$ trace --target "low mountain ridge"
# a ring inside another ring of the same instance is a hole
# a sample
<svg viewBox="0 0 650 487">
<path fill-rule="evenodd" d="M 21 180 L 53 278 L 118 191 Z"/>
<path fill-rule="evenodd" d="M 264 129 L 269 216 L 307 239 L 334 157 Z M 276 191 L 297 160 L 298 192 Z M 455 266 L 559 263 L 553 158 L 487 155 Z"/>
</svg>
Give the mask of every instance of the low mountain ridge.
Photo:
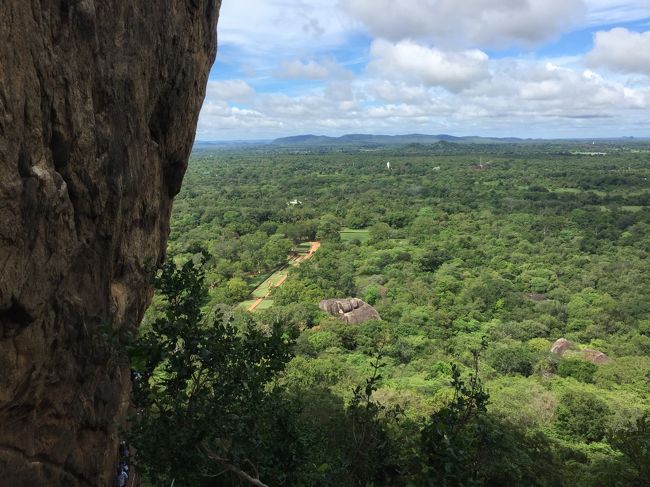
<svg viewBox="0 0 650 487">
<path fill-rule="evenodd" d="M 272 144 L 278 146 L 317 146 L 326 145 L 330 146 L 337 145 L 343 146 L 348 145 L 367 145 L 374 146 L 397 145 L 403 145 L 417 143 L 424 144 L 428 143 L 431 144 L 441 142 L 486 143 L 510 143 L 521 142 L 527 139 L 522 139 L 513 137 L 503 138 L 497 138 L 474 136 L 456 136 L 445 134 L 430 135 L 424 134 L 385 135 L 365 134 L 348 134 L 338 137 L 333 137 L 321 135 L 304 134 L 300 135 L 278 138 L 272 141 Z"/>
</svg>

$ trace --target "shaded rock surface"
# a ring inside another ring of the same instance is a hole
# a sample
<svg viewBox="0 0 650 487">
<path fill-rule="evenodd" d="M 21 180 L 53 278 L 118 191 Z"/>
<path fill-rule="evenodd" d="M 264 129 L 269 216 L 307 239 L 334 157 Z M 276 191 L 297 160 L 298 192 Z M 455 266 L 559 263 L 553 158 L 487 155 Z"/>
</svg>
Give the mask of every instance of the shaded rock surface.
<svg viewBox="0 0 650 487">
<path fill-rule="evenodd" d="M 130 387 L 128 364 L 119 352 L 118 333 L 137 326 L 153 294 L 146 280 L 146 267 L 163 259 L 172 199 L 178 191 L 184 175 L 209 72 L 216 50 L 216 23 L 221 0 L 1 0 L 0 11 L 0 285 L 0 484 L 10 486 L 65 485 L 113 485 L 119 428 L 124 419 Z"/>
<path fill-rule="evenodd" d="M 585 348 L 585 349 L 571 353 L 573 355 L 579 357 L 585 360 L 598 365 L 604 364 L 610 361 L 609 357 L 605 353 L 592 349 Z M 573 343 L 563 338 L 559 338 L 551 347 L 550 352 L 562 356 L 568 351 L 572 351 L 576 348 Z"/>
<path fill-rule="evenodd" d="M 358 324 L 370 320 L 380 320 L 381 318 L 378 312 L 372 306 L 357 298 L 347 298 L 345 299 L 330 299 L 324 300 L 319 303 L 319 309 L 325 311 L 347 323 L 352 324 Z"/>
<path fill-rule="evenodd" d="M 608 356 L 604 353 L 596 350 L 590 349 L 582 349 L 582 355 L 584 359 L 595 364 L 599 365 L 608 363 L 610 360 Z"/>
<path fill-rule="evenodd" d="M 559 338 L 561 339 L 556 340 L 551 347 L 550 352 L 556 354 L 561 355 L 568 350 L 574 349 L 573 343 L 568 340 L 564 338 Z"/>
</svg>

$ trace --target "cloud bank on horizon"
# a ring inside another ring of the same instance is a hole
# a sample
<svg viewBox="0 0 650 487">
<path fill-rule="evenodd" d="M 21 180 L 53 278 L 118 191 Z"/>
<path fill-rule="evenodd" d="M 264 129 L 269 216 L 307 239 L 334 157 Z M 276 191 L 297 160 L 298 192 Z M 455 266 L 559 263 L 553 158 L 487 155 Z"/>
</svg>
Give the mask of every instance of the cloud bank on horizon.
<svg viewBox="0 0 650 487">
<path fill-rule="evenodd" d="M 306 133 L 337 135 L 348 133 L 448 133 L 459 135 L 542 137 L 587 137 L 650 136 L 650 4 L 645 0 L 372 0 L 230 0 L 223 3 L 219 25 L 219 54 L 211 75 L 197 133 L 197 140 L 261 139 Z"/>
</svg>

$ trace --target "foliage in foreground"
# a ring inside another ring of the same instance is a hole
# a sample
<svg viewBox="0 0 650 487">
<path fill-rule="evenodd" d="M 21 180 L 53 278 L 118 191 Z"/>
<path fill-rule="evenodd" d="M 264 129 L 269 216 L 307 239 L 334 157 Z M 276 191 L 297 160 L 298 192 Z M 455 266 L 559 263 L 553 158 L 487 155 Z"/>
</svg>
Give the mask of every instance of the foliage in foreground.
<svg viewBox="0 0 650 487">
<path fill-rule="evenodd" d="M 269 485 L 416 485 L 445 486 L 494 485 L 558 485 L 558 448 L 542 435 L 528 435 L 513 426 L 486 414 L 489 397 L 479 377 L 479 356 L 485 345 L 472 351 L 473 363 L 471 375 L 463 378 L 457 365 L 452 364 L 452 399 L 419 425 L 405 419 L 401 407 L 386 407 L 372 398 L 382 378 L 380 372 L 384 365 L 381 353 L 371 362 L 372 374 L 363 386 L 356 387 L 347 406 L 324 401 L 321 406 L 327 416 L 337 418 L 338 428 L 329 431 L 337 441 L 328 444 L 318 435 L 324 424 L 303 415 L 309 395 L 300 399 L 278 384 L 278 379 L 291 355 L 287 332 L 276 325 L 264 334 L 249 321 L 240 330 L 225 313 L 204 313 L 200 308 L 206 293 L 201 269 L 190 262 L 178 268 L 172 263 L 166 264 L 155 280 L 165 299 L 164 314 L 158 318 L 131 353 L 143 376 L 136 382 L 135 399 L 138 412 L 131 438 L 138 451 L 137 464 L 156 486 L 176 481 L 187 486 L 230 485 L 268 479 Z M 647 418 L 631 434 L 618 433 L 613 440 L 629 461 L 622 469 L 631 483 L 647 472 L 649 431 Z M 587 434 L 602 434 L 591 430 L 597 426 L 586 410 L 573 411 L 584 403 L 568 398 L 563 418 L 588 421 L 595 426 L 579 428 Z"/>
<path fill-rule="evenodd" d="M 203 313 L 201 309 L 206 293 L 203 272 L 190 261 L 178 269 L 170 260 L 156 278 L 157 287 L 165 299 L 164 314 L 154 322 L 134 351 L 134 366 L 143 374 L 135 389 L 135 401 L 138 412 L 133 431 L 133 442 L 137 449 L 139 462 L 154 485 L 168 485 L 175 478 L 183 485 L 213 485 L 212 477 L 222 475 L 224 468 L 275 479 L 277 486 L 291 481 L 285 474 L 292 471 L 299 460 L 294 430 L 286 418 L 292 416 L 292 404 L 285 399 L 274 380 L 290 357 L 286 336 L 277 326 L 267 335 L 249 325 L 240 330 L 235 328 L 231 318 L 221 312 Z"/>
</svg>

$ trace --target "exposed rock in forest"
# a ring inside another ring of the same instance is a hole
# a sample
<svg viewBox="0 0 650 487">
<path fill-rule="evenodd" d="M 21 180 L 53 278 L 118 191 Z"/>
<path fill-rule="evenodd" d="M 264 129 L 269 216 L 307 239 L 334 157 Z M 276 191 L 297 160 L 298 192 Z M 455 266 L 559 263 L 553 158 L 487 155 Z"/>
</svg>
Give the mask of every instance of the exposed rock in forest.
<svg viewBox="0 0 650 487">
<path fill-rule="evenodd" d="M 119 426 L 124 420 L 130 387 L 129 366 L 120 350 L 120 333 L 137 326 L 153 294 L 145 275 L 147 264 L 159 262 L 164 255 L 172 197 L 178 192 L 185 171 L 208 76 L 216 51 L 216 23 L 221 0 L 3 0 L 0 4 L 0 264 L 0 468 L 2 485 L 110 485 L 115 474 Z"/>
<path fill-rule="evenodd" d="M 576 352 L 572 352 L 573 355 L 598 365 L 608 363 L 610 359 L 607 355 L 602 352 L 592 349 L 585 348 L 585 349 Z M 550 352 L 562 356 L 568 351 L 576 350 L 574 344 L 564 338 L 559 338 L 551 347 Z"/>
<path fill-rule="evenodd" d="M 604 353 L 596 350 L 590 349 L 585 349 L 581 352 L 584 359 L 595 364 L 599 365 L 608 363 L 610 360 L 608 356 Z"/>
<path fill-rule="evenodd" d="M 535 302 L 542 302 L 547 300 L 547 298 L 545 294 L 539 293 L 525 293 L 524 296 L 528 299 Z"/>
<path fill-rule="evenodd" d="M 348 298 L 346 299 L 330 299 L 324 300 L 319 303 L 319 308 L 337 317 L 343 321 L 350 324 L 358 324 L 370 320 L 380 320 L 381 318 L 378 312 L 372 306 L 357 298 Z"/>
<path fill-rule="evenodd" d="M 561 339 L 556 340 L 551 347 L 550 352 L 556 354 L 560 355 L 564 354 L 568 350 L 574 349 L 573 343 L 568 340 L 564 338 L 559 338 Z"/>
</svg>

